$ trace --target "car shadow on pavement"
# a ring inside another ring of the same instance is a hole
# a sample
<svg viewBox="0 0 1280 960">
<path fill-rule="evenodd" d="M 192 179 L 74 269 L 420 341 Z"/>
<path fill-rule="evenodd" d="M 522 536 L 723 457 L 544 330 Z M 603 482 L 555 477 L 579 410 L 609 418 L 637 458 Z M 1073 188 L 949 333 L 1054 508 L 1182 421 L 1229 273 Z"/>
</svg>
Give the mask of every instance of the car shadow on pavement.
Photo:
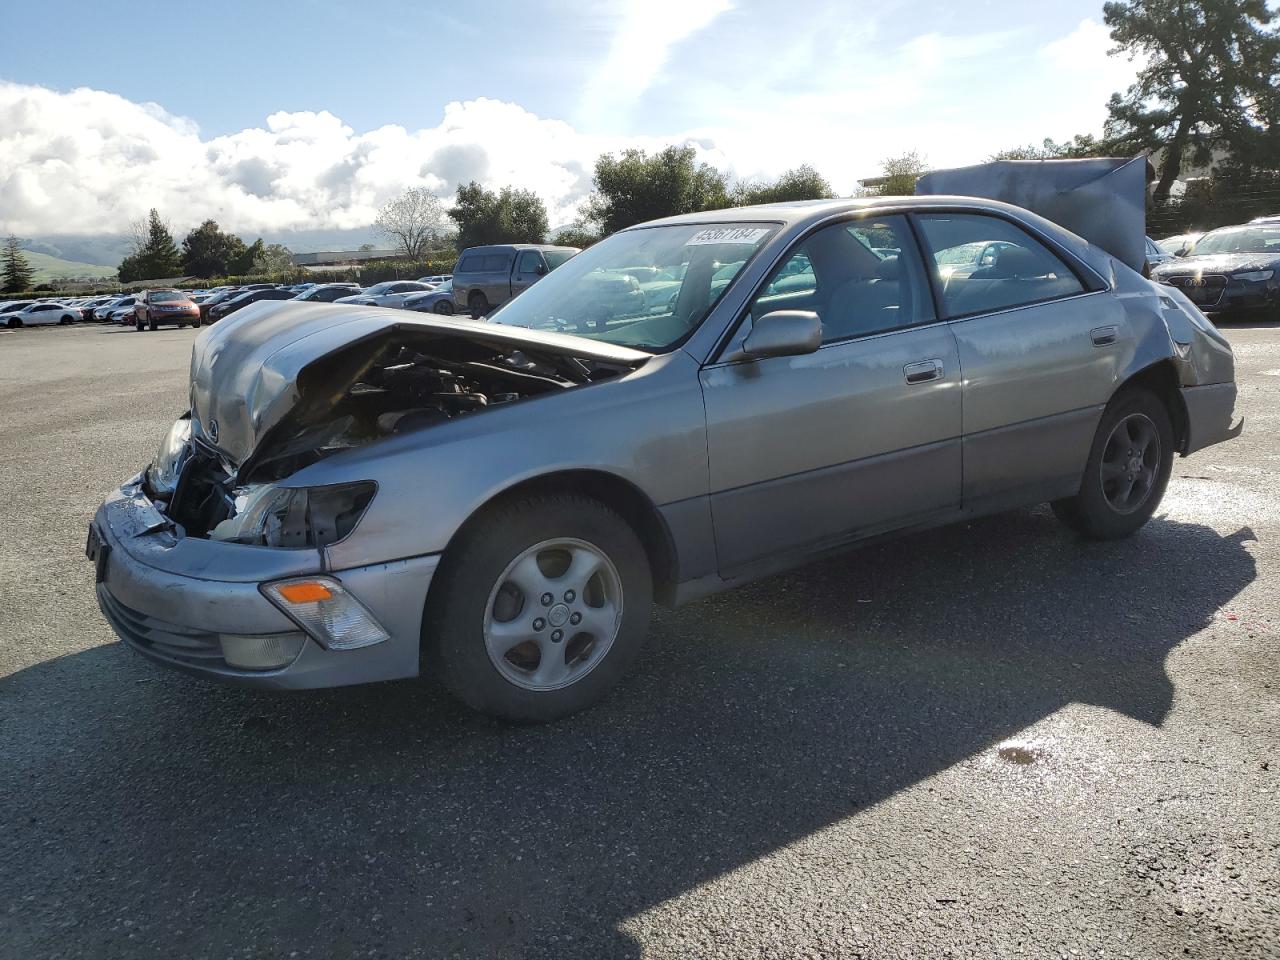
<svg viewBox="0 0 1280 960">
<path fill-rule="evenodd" d="M 306 956 L 628 957 L 641 950 L 624 925 L 633 916 L 851 815 L 1010 738 L 1071 702 L 1095 703 L 1158 726 L 1172 706 L 1173 687 L 1163 665 L 1169 650 L 1205 627 L 1256 575 L 1247 528 L 1225 537 L 1207 527 L 1158 517 L 1131 540 L 1101 545 L 1075 540 L 1041 509 L 1017 512 L 868 548 L 657 616 L 647 651 L 631 677 L 598 708 L 552 726 L 515 728 L 476 718 L 423 682 L 275 696 L 210 685 L 158 669 L 115 643 L 44 663 L 0 681 L 7 825 L 0 839 L 0 887 L 11 904 L 6 940 L 34 955 Z M 892 870 L 893 850 L 875 861 Z"/>
</svg>

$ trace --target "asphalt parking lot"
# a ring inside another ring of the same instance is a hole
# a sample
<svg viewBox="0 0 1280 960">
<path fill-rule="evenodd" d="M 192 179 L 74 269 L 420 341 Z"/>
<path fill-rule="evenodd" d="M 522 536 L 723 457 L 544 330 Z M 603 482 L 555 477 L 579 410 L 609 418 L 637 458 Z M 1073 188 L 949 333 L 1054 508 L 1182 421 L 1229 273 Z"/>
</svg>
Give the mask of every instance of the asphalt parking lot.
<svg viewBox="0 0 1280 960">
<path fill-rule="evenodd" d="M 1179 462 L 1159 515 L 1133 540 L 1101 545 L 1074 540 L 1042 507 L 883 544 L 655 617 L 650 646 L 635 672 L 602 706 L 554 726 L 514 729 L 474 717 L 423 681 L 296 695 L 267 695 L 216 686 L 158 669 L 120 646 L 98 613 L 83 549 L 86 524 L 106 491 L 147 463 L 166 427 L 183 408 L 191 329 L 145 333 L 100 326 L 0 331 L 0 957 L 41 957 L 1130 957 L 1277 958 L 1280 944 L 1280 326 L 1230 326 L 1247 425 L 1242 439 Z"/>
</svg>

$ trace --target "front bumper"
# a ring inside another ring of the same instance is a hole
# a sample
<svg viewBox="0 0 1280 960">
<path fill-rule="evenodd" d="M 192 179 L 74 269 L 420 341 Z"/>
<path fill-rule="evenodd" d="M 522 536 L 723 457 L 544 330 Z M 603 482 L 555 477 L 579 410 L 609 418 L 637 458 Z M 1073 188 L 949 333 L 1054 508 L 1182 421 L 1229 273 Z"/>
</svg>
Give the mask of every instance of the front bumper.
<svg viewBox="0 0 1280 960">
<path fill-rule="evenodd" d="M 376 618 L 391 636 L 385 642 L 353 650 L 327 650 L 309 636 L 294 661 L 273 670 L 247 670 L 230 666 L 222 656 L 220 635 L 295 635 L 299 628 L 258 591 L 261 582 L 322 572 L 319 552 L 272 549 L 179 536 L 164 523 L 135 478 L 106 499 L 95 515 L 94 528 L 107 553 L 96 588 L 100 609 L 123 643 L 152 660 L 181 671 L 257 688 L 292 689 L 335 687 L 418 675 L 421 622 L 427 590 L 439 559 L 437 554 L 324 573 L 339 580 Z"/>
<path fill-rule="evenodd" d="M 1201 277 L 1193 274 L 1177 274 L 1160 277 L 1159 282 L 1180 288 L 1204 314 L 1211 316 L 1222 316 L 1260 311 L 1280 306 L 1280 282 L 1273 280 L 1257 282 L 1253 281 L 1243 281 L 1231 276 L 1213 275 Z"/>
<path fill-rule="evenodd" d="M 1188 455 L 1209 446 L 1239 436 L 1243 428 L 1243 419 L 1238 424 L 1232 425 L 1237 391 L 1235 383 L 1223 383 L 1180 388 L 1187 415 L 1187 440 L 1183 454 Z"/>
</svg>

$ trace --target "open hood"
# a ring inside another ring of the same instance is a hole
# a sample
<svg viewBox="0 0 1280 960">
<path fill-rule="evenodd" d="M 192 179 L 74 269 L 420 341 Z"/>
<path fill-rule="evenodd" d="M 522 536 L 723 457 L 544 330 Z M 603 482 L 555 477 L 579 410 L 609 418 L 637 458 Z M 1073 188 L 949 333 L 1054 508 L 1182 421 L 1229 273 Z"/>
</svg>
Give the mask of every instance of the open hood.
<svg viewBox="0 0 1280 960">
<path fill-rule="evenodd" d="M 455 320 L 383 308 L 319 303 L 267 301 L 253 304 L 202 332 L 194 344 L 191 365 L 190 398 L 194 435 L 238 468 L 246 463 L 266 434 L 278 426 L 306 427 L 309 413 L 325 413 L 382 350 L 400 342 L 454 359 L 501 365 L 517 354 L 540 370 L 546 380 L 562 379 L 566 386 L 591 380 L 593 368 L 635 368 L 652 357 L 648 353 L 580 337 L 468 320 Z"/>
<path fill-rule="evenodd" d="M 1141 273 L 1145 263 L 1145 201 L 1150 163 L 1144 156 L 1129 158 L 1109 158 L 1033 161 L 996 161 L 962 168 L 934 171 L 920 178 L 915 189 L 918 195 L 955 195 L 979 197 L 1013 204 L 1053 221 L 1120 260 Z"/>
</svg>

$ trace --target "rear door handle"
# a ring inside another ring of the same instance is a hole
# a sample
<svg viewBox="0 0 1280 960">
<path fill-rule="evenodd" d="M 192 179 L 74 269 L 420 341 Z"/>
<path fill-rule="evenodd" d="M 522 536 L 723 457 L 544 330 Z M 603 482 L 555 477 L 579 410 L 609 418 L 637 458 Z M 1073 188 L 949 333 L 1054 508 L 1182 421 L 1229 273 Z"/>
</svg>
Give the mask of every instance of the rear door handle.
<svg viewBox="0 0 1280 960">
<path fill-rule="evenodd" d="M 903 369 L 905 379 L 908 384 L 916 384 L 941 379 L 944 374 L 944 366 L 938 358 L 906 364 Z"/>
<path fill-rule="evenodd" d="M 1110 325 L 1091 329 L 1090 334 L 1091 340 L 1095 346 L 1104 346 L 1113 344 L 1117 342 L 1119 331 L 1117 326 Z"/>
</svg>

